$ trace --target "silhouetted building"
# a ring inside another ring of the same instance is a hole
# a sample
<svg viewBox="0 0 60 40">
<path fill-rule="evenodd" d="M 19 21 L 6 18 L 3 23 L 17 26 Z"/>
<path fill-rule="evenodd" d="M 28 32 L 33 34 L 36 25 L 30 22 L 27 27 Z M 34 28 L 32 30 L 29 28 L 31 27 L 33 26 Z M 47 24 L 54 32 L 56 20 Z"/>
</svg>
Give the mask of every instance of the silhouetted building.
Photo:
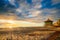
<svg viewBox="0 0 60 40">
<path fill-rule="evenodd" d="M 45 22 L 45 27 L 49 27 L 53 26 L 53 21 L 49 19 L 46 21 Z"/>
</svg>

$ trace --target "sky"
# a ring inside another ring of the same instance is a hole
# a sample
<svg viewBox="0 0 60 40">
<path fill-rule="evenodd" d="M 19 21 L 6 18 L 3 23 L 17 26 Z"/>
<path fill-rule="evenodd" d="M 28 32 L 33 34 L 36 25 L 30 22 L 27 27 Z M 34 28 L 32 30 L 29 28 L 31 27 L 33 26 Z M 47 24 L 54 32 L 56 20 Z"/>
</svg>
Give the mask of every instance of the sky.
<svg viewBox="0 0 60 40">
<path fill-rule="evenodd" d="M 45 19 L 50 18 L 54 20 L 56 20 L 60 18 L 60 0 L 0 0 L 0 15 L 7 15 L 7 16 L 9 17 L 9 16 L 14 16 L 14 15 L 17 16 L 16 20 L 30 20 L 30 19 L 37 22 L 38 20 L 41 20 L 41 21 Z M 8 16 L 8 15 L 10 15 Z"/>
<path fill-rule="evenodd" d="M 21 20 L 26 21 L 39 23 L 44 21 L 48 19 L 48 18 L 54 21 L 58 20 L 59 18 L 60 20 L 60 0 L 0 0 L 0 19 L 7 19 L 12 20 L 10 19 L 15 20 Z"/>
</svg>

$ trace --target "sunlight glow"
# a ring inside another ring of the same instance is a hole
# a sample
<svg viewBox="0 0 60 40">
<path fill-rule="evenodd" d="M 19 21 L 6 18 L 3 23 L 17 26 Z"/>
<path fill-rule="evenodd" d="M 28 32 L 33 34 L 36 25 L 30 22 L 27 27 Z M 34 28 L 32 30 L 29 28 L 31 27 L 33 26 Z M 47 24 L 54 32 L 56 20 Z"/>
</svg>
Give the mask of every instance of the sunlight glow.
<svg viewBox="0 0 60 40">
<path fill-rule="evenodd" d="M 5 27 L 9 28 L 18 27 L 43 27 L 44 25 L 44 23 L 36 23 L 24 21 L 18 20 L 20 21 L 16 20 L 0 20 L 0 24 L 3 24 L 1 25 L 0 26 L 0 27 L 4 27 L 5 29 Z"/>
</svg>

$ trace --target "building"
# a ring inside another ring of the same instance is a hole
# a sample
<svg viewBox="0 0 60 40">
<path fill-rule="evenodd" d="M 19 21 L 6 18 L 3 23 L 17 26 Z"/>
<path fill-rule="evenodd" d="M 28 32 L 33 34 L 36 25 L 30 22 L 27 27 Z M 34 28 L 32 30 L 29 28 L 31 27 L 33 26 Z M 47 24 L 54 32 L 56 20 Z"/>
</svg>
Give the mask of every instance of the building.
<svg viewBox="0 0 60 40">
<path fill-rule="evenodd" d="M 49 19 L 45 21 L 45 27 L 52 27 L 53 25 L 53 21 Z"/>
</svg>

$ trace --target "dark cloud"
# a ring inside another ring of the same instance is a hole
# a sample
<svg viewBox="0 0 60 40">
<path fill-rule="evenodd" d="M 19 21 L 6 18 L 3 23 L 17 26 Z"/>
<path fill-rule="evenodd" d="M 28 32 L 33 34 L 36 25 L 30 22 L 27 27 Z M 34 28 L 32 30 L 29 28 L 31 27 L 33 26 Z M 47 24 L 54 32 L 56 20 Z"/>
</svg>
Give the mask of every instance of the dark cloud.
<svg viewBox="0 0 60 40">
<path fill-rule="evenodd" d="M 18 7 L 18 3 L 16 2 L 15 1 L 15 5 L 10 4 L 9 0 L 0 0 L 0 13 L 1 13 L 5 12 L 3 13 L 10 11 L 12 11 Z"/>
</svg>

